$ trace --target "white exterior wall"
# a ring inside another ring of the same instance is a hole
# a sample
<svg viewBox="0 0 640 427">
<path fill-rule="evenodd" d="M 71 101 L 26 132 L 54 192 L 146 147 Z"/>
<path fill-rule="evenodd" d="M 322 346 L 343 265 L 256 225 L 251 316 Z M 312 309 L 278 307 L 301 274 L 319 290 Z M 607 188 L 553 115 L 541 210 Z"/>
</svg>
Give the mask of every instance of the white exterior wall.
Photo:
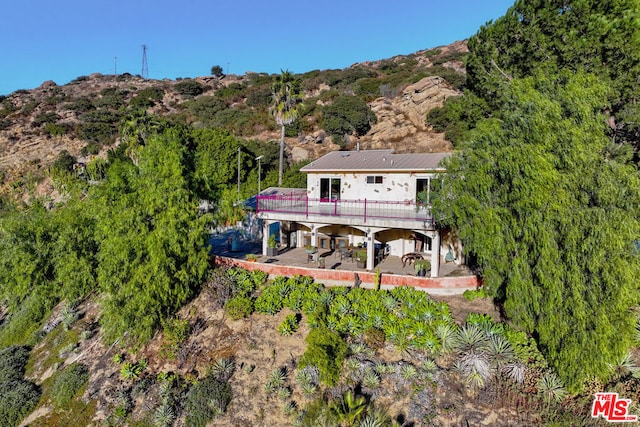
<svg viewBox="0 0 640 427">
<path fill-rule="evenodd" d="M 377 172 L 371 172 L 369 173 L 308 173 L 307 178 L 307 192 L 309 197 L 313 199 L 320 198 L 320 182 L 321 178 L 338 178 L 341 180 L 340 199 L 345 200 L 361 200 L 408 201 L 414 202 L 416 197 L 416 185 L 417 179 L 424 179 L 436 176 L 436 174 L 420 173 L 421 174 Z M 382 184 L 367 184 L 367 176 L 382 176 Z"/>
</svg>

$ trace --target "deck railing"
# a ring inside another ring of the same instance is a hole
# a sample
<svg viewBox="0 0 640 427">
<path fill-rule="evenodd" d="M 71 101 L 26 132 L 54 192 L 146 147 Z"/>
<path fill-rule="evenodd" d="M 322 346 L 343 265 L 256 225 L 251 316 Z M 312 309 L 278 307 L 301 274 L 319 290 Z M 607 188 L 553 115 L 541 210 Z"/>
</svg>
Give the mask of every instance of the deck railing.
<svg viewBox="0 0 640 427">
<path fill-rule="evenodd" d="M 359 200 L 335 200 L 310 198 L 306 195 L 293 194 L 287 195 L 258 195 L 256 199 L 256 212 L 271 212 L 303 215 L 307 218 L 311 215 L 358 218 L 362 219 L 365 224 L 368 219 L 389 219 L 413 221 L 430 221 L 433 225 L 433 218 L 428 207 L 421 206 L 412 201 L 401 201 Z"/>
</svg>

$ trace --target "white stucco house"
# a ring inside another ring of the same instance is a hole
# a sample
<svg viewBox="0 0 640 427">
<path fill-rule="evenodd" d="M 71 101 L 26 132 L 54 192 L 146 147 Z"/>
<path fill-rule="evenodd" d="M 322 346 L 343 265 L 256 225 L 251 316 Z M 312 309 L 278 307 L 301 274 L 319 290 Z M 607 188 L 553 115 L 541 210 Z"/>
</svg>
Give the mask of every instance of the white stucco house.
<svg viewBox="0 0 640 427">
<path fill-rule="evenodd" d="M 333 151 L 302 168 L 307 175 L 307 189 L 267 188 L 256 197 L 256 213 L 263 221 L 263 254 L 267 252 L 267 241 L 271 224 L 279 221 L 282 225 L 283 239 L 289 247 L 317 246 L 320 251 L 339 250 L 346 247 L 361 245 L 366 246 L 367 253 L 366 268 L 372 271 L 381 254 L 401 256 L 411 253 L 418 253 L 431 261 L 431 276 L 437 278 L 442 254 L 446 253 L 447 261 L 453 261 L 452 250 L 459 254 L 458 244 L 449 240 L 443 244 L 442 231 L 437 229 L 430 210 L 430 201 L 434 191 L 441 191 L 441 181 L 437 179 L 445 172 L 440 162 L 451 153 L 394 154 L 392 150 Z M 461 256 L 456 256 L 456 262 L 461 262 Z"/>
</svg>

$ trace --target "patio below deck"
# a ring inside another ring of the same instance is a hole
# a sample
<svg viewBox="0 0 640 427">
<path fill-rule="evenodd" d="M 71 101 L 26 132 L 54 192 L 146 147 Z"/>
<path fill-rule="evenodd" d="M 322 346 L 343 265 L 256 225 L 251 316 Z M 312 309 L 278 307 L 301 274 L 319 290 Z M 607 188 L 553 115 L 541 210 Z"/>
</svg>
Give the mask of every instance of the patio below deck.
<svg viewBox="0 0 640 427">
<path fill-rule="evenodd" d="M 211 237 L 212 254 L 214 262 L 219 265 L 236 265 L 250 270 L 259 269 L 274 275 L 292 276 L 297 274 L 311 276 L 318 281 L 327 285 L 341 285 L 352 286 L 358 279 L 363 287 L 375 287 L 377 272 L 359 268 L 354 259 L 342 259 L 336 251 L 319 251 L 311 261 L 304 248 L 281 249 L 276 256 L 268 257 L 261 254 L 262 244 L 260 240 L 242 240 L 233 253 L 228 248 L 225 235 Z M 379 273 L 380 284 L 383 289 L 403 285 L 412 286 L 436 294 L 459 294 L 469 289 L 476 289 L 479 285 L 479 279 L 466 266 L 443 262 L 441 263 L 438 277 L 417 277 L 413 263 L 403 265 L 401 257 L 388 255 L 374 267 Z M 247 260 L 246 254 L 254 254 L 257 258 L 255 262 Z M 318 259 L 325 259 L 322 264 Z"/>
</svg>

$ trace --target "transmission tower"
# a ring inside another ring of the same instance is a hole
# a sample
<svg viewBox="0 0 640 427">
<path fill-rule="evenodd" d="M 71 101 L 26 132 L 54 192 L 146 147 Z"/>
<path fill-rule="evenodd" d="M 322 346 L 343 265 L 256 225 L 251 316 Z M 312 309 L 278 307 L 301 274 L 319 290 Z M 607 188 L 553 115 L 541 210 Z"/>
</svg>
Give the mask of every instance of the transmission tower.
<svg viewBox="0 0 640 427">
<path fill-rule="evenodd" d="M 147 53 L 146 55 L 147 49 L 147 45 L 142 44 L 142 50 L 143 48 L 142 64 L 142 70 L 141 74 L 142 78 L 147 79 L 148 79 L 148 72 Z"/>
</svg>

